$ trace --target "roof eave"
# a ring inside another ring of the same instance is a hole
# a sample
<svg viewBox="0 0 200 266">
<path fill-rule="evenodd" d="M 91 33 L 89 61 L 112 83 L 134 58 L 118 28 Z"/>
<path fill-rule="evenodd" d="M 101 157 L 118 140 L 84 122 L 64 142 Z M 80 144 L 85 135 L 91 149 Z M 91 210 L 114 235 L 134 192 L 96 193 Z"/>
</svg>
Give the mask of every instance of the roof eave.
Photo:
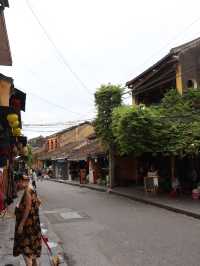
<svg viewBox="0 0 200 266">
<path fill-rule="evenodd" d="M 169 53 L 153 65 L 147 69 L 143 72 L 133 79 L 127 82 L 126 85 L 127 86 L 129 87 L 134 85 L 136 82 L 137 81 L 147 74 L 153 70 L 157 67 L 165 62 L 173 56 L 173 53 L 171 52 Z"/>
</svg>

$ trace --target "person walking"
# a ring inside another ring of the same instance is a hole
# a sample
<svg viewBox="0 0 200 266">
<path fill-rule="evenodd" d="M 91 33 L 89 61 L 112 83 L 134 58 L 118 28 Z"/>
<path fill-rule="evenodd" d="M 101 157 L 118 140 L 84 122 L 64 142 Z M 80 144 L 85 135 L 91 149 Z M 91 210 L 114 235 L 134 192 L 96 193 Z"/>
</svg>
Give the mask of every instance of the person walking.
<svg viewBox="0 0 200 266">
<path fill-rule="evenodd" d="M 32 173 L 32 184 L 35 190 L 36 190 L 37 186 L 36 185 L 37 175 L 35 170 L 33 168 Z"/>
<path fill-rule="evenodd" d="M 39 169 L 37 173 L 38 181 L 40 180 L 41 182 L 42 175 L 42 171 Z"/>
<path fill-rule="evenodd" d="M 41 255 L 42 245 L 42 241 L 40 221 L 39 214 L 39 207 L 41 203 L 38 197 L 36 192 L 33 188 L 28 177 L 26 176 L 22 176 L 18 183 L 19 190 L 24 190 L 24 192 L 20 202 L 15 211 L 16 219 L 15 232 L 14 237 L 13 256 L 16 257 L 22 255 L 25 261 L 26 266 L 38 266 L 38 259 Z"/>
</svg>

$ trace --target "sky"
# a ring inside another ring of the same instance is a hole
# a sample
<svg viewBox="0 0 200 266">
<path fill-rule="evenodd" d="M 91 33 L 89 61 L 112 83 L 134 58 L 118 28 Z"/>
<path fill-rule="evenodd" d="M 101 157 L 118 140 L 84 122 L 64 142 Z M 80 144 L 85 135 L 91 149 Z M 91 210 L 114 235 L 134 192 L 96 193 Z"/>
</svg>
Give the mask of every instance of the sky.
<svg viewBox="0 0 200 266">
<path fill-rule="evenodd" d="M 22 114 L 23 122 L 27 124 L 62 123 L 72 121 L 91 119 L 95 117 L 94 94 L 97 88 L 104 84 L 110 83 L 123 85 L 157 61 L 173 47 L 196 38 L 200 36 L 200 2 L 196 0 L 170 0 L 166 1 L 154 0 L 150 1 L 144 0 L 136 1 L 128 0 L 15 0 L 10 0 L 10 8 L 5 9 L 5 14 L 13 61 L 13 67 L 0 66 L 0 72 L 13 77 L 17 88 L 27 93 L 26 112 Z M 24 134 L 32 137 L 50 134 L 54 131 L 61 129 L 64 125 L 45 127 L 24 127 Z M 54 47 L 41 28 L 43 27 L 54 44 Z M 31 8 L 39 19 L 41 26 L 32 13 Z"/>
</svg>

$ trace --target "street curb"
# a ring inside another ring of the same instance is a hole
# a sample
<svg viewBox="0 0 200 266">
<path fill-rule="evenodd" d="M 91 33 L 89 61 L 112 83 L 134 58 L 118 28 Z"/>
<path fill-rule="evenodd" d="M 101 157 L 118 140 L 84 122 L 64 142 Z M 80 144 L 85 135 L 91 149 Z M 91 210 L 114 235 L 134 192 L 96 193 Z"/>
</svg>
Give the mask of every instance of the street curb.
<svg viewBox="0 0 200 266">
<path fill-rule="evenodd" d="M 107 189 L 102 187 L 103 188 L 97 187 L 93 187 L 89 185 L 81 184 L 80 187 L 89 188 L 87 189 L 95 190 L 101 192 L 107 192 Z"/>
<path fill-rule="evenodd" d="M 170 211 L 176 213 L 184 215 L 200 220 L 200 214 L 199 214 L 192 212 L 184 210 L 167 205 L 159 203 L 157 203 L 153 201 L 141 198 L 135 197 L 137 196 L 132 196 L 122 193 L 112 190 L 108 193 L 115 195 L 116 195 L 127 198 L 131 200 L 143 203 L 149 205 L 153 206 Z"/>
<path fill-rule="evenodd" d="M 52 179 L 47 181 L 50 181 L 59 183 L 63 183 L 68 185 L 77 186 L 83 188 L 87 188 L 93 190 L 104 192 L 118 196 L 119 196 L 130 199 L 131 200 L 143 203 L 149 205 L 157 207 L 169 211 L 180 214 L 184 215 L 200 220 L 200 214 L 192 212 L 178 208 L 167 205 L 160 203 L 155 202 L 150 200 L 134 196 L 133 196 L 110 189 L 109 191 L 105 188 L 101 188 L 93 187 L 89 185 L 79 184 L 74 183 L 60 180 L 59 180 Z"/>
<path fill-rule="evenodd" d="M 101 192 L 107 192 L 107 188 L 101 187 L 103 188 L 99 187 L 95 187 L 91 185 L 83 184 L 73 183 L 73 182 L 61 180 L 51 179 L 52 180 L 47 180 L 49 181 L 58 182 L 56 183 L 61 183 L 69 185 L 76 186 L 83 188 L 87 188 L 93 190 L 95 190 Z"/>
</svg>

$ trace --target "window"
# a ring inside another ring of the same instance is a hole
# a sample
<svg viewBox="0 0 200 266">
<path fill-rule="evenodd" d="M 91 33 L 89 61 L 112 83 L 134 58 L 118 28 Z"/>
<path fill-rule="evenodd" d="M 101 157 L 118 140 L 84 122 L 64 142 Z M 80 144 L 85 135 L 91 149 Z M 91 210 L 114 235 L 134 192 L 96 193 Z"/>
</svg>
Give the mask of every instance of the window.
<svg viewBox="0 0 200 266">
<path fill-rule="evenodd" d="M 187 88 L 190 89 L 197 89 L 198 85 L 197 87 L 197 83 L 195 79 L 191 79 L 187 81 Z"/>
</svg>

